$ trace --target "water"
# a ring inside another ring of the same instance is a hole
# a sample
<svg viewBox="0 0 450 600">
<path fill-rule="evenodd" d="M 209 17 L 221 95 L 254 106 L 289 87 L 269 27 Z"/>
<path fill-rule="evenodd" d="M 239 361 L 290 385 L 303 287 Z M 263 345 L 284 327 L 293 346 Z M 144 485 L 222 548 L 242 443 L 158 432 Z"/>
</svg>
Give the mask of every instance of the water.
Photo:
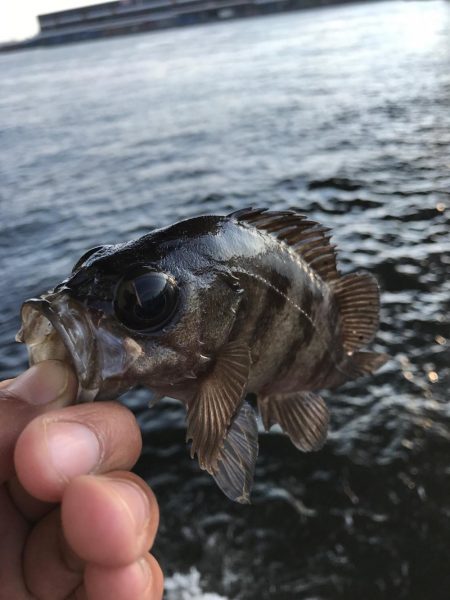
<svg viewBox="0 0 450 600">
<path fill-rule="evenodd" d="M 435 599 L 449 599 L 450 491 L 449 329 L 450 287 L 450 4 L 434 0 L 427 2 L 394 2 L 343 6 L 57 48 L 0 56 L 1 221 L 0 226 L 1 299 L 0 372 L 9 377 L 25 367 L 25 350 L 13 341 L 21 301 L 59 282 L 83 250 L 95 245 L 125 240 L 183 217 L 214 211 L 221 212 L 252 204 L 281 208 L 294 205 L 335 230 L 343 271 L 366 268 L 377 276 L 382 287 L 382 325 L 373 349 L 388 352 L 393 358 L 380 373 L 327 395 L 332 411 L 332 435 L 323 452 L 302 456 L 279 434 L 262 435 L 252 507 L 232 505 L 186 455 L 183 410 L 171 401 L 150 411 L 144 408 L 146 394 L 141 391 L 127 398 L 142 420 L 146 447 L 137 469 L 152 483 L 160 501 L 162 517 L 156 552 L 169 577 L 167 596 L 172 600 L 206 597 L 234 600 Z"/>
</svg>

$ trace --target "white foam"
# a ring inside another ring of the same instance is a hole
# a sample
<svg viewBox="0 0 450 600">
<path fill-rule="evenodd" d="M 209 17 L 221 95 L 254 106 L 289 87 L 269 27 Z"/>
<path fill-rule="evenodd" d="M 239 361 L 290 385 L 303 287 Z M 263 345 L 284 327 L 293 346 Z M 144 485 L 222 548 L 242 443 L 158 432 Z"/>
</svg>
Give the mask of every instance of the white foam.
<svg viewBox="0 0 450 600">
<path fill-rule="evenodd" d="M 188 573 L 175 573 L 173 576 L 166 578 L 165 583 L 166 600 L 229 600 L 225 597 L 214 593 L 203 592 L 201 588 L 200 577 L 199 571 L 193 566 Z"/>
</svg>

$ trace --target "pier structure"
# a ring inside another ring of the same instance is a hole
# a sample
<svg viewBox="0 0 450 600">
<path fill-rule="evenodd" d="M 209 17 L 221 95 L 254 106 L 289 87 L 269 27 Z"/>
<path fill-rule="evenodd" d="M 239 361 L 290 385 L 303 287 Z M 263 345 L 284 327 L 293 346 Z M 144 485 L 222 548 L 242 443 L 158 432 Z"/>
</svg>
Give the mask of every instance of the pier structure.
<svg viewBox="0 0 450 600">
<path fill-rule="evenodd" d="M 353 0 L 115 0 L 108 2 L 44 14 L 38 16 L 40 31 L 35 37 L 23 41 L 0 45 L 0 51 L 12 50 L 40 46 L 48 46 L 60 44 L 156 30 L 251 16 L 281 12 L 348 2 Z"/>
</svg>

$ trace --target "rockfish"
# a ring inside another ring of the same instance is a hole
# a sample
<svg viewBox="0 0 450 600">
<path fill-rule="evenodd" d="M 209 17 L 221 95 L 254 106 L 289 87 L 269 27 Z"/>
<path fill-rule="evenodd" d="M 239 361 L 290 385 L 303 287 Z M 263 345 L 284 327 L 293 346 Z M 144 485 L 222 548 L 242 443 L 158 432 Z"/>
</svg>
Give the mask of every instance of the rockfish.
<svg viewBox="0 0 450 600">
<path fill-rule="evenodd" d="M 256 395 L 257 406 L 266 430 L 277 423 L 300 451 L 318 450 L 325 442 L 330 414 L 317 390 L 334 387 L 377 370 L 387 359 L 385 354 L 361 351 L 375 336 L 379 318 L 379 292 L 376 280 L 368 273 L 341 274 L 337 268 L 335 248 L 330 242 L 330 230 L 293 210 L 275 212 L 249 208 L 225 216 L 209 215 L 188 219 L 150 233 L 132 242 L 94 247 L 77 261 L 70 276 L 48 293 L 22 304 L 22 328 L 16 340 L 27 343 L 31 365 L 50 358 L 71 362 L 79 380 L 78 402 L 112 399 L 139 384 L 149 387 L 157 398 L 168 396 L 182 401 L 187 408 L 187 441 L 191 440 L 191 456 L 197 455 L 200 467 L 210 473 L 228 498 L 248 503 L 258 448 L 258 432 L 255 411 L 245 400 L 247 394 Z"/>
</svg>

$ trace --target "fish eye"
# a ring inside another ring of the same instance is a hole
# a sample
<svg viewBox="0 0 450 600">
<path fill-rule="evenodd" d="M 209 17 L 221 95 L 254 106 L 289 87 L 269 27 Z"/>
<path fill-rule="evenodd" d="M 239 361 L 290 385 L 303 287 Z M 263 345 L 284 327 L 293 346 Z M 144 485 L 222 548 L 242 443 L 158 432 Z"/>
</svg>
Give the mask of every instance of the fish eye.
<svg viewBox="0 0 450 600">
<path fill-rule="evenodd" d="M 72 270 L 72 273 L 75 273 L 83 264 L 88 258 L 102 248 L 104 247 L 102 246 L 99 246 L 92 248 L 85 252 L 75 264 Z"/>
<path fill-rule="evenodd" d="M 127 273 L 120 281 L 116 289 L 114 304 L 115 314 L 119 321 L 129 329 L 144 332 L 156 332 L 168 324 L 174 315 L 179 301 L 179 290 L 174 279 L 164 273 L 159 272 L 140 266 Z"/>
</svg>

